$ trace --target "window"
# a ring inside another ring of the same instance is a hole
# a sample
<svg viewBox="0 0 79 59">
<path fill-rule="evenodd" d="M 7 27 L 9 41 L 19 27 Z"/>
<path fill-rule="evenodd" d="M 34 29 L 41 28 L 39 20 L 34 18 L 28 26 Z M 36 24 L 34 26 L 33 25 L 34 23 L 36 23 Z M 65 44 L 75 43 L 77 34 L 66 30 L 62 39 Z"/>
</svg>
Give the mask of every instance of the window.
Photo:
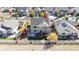
<svg viewBox="0 0 79 59">
<path fill-rule="evenodd" d="M 8 29 L 7 32 L 8 33 L 12 33 L 12 29 Z"/>
<path fill-rule="evenodd" d="M 64 27 L 68 26 L 64 23 L 62 23 L 62 26 Z"/>
<path fill-rule="evenodd" d="M 45 26 L 44 29 L 47 29 Z"/>
<path fill-rule="evenodd" d="M 33 27 L 36 28 L 36 26 Z"/>
<path fill-rule="evenodd" d="M 33 31 L 36 32 L 36 30 Z"/>
</svg>

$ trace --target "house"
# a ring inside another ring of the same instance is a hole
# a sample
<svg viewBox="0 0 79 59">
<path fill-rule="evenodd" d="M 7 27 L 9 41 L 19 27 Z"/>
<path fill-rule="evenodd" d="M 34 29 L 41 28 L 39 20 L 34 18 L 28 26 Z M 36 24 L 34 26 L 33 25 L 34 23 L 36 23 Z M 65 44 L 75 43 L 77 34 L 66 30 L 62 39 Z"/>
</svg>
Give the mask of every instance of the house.
<svg viewBox="0 0 79 59">
<path fill-rule="evenodd" d="M 27 7 L 15 7 L 16 11 L 17 10 L 19 17 L 26 16 L 26 13 Z"/>
<path fill-rule="evenodd" d="M 40 17 L 36 18 L 35 17 L 31 19 L 31 27 L 30 25 L 31 31 L 28 36 L 31 37 L 36 37 L 34 38 L 38 37 L 43 37 L 45 35 L 41 35 L 45 33 L 46 37 L 48 37 L 46 36 L 50 34 L 50 30 L 48 26 L 49 26 L 45 19 Z M 37 39 L 38 39 L 39 38 L 37 38 Z"/>
<path fill-rule="evenodd" d="M 18 29 L 19 22 L 18 24 L 18 20 L 8 20 L 0 25 L 2 30 L 3 28 L 6 32 L 8 36 L 9 35 L 13 34 L 14 31 L 17 27 Z M 5 31 L 1 30 L 0 31 L 4 32 Z"/>
<path fill-rule="evenodd" d="M 40 18 L 32 18 L 31 21 L 31 28 L 33 31 L 37 30 L 38 31 L 43 30 L 41 31 L 48 30 L 48 26 L 49 26 L 47 22 L 46 22 L 44 18 L 38 17 Z"/>
</svg>

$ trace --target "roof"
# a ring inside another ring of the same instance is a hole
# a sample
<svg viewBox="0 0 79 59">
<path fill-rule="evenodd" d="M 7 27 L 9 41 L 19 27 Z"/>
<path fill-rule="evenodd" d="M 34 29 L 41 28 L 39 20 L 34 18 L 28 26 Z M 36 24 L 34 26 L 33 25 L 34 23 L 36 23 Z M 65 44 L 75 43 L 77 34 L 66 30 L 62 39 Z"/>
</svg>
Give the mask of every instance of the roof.
<svg viewBox="0 0 79 59">
<path fill-rule="evenodd" d="M 36 18 L 32 18 L 31 21 L 31 25 L 38 25 L 42 23 L 44 23 L 42 22 L 46 20 L 45 19 L 40 17 Z"/>
<path fill-rule="evenodd" d="M 19 24 L 17 20 L 9 20 L 5 22 L 1 25 L 4 27 L 8 28 L 15 29 Z"/>
</svg>

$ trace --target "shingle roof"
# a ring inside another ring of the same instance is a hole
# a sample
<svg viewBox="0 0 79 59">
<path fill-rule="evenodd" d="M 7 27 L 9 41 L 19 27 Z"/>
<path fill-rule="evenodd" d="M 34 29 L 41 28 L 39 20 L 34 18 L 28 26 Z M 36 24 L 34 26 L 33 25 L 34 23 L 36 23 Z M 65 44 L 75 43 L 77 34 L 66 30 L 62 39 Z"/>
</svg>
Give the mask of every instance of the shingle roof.
<svg viewBox="0 0 79 59">
<path fill-rule="evenodd" d="M 8 21 L 3 23 L 2 26 L 13 29 L 15 29 L 18 25 L 19 24 L 17 20 L 10 20 Z"/>
<path fill-rule="evenodd" d="M 31 25 L 40 25 L 38 24 L 44 23 L 42 22 L 46 20 L 45 19 L 40 17 L 38 18 L 32 18 L 31 21 Z"/>
</svg>

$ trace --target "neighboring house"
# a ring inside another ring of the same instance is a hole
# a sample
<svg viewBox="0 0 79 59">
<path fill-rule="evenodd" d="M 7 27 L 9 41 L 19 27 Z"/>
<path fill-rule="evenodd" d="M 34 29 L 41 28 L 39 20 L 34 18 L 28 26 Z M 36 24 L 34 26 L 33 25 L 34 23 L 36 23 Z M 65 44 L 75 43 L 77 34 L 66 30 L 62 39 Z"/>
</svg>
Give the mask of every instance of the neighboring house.
<svg viewBox="0 0 79 59">
<path fill-rule="evenodd" d="M 48 34 L 50 33 L 50 29 L 47 27 L 49 26 L 47 22 L 46 22 L 44 18 L 38 17 L 40 18 L 32 18 L 31 21 L 31 32 L 36 33 L 42 32 L 40 33 L 44 32 Z"/>
<path fill-rule="evenodd" d="M 15 7 L 16 11 L 17 9 L 18 14 L 20 17 L 25 16 L 26 16 L 26 13 L 27 7 Z"/>
<path fill-rule="evenodd" d="M 17 27 L 18 29 L 18 26 L 19 24 L 17 20 L 9 20 L 1 24 L 0 25 L 0 36 L 1 34 L 3 38 L 3 36 L 5 37 L 9 35 L 13 34 L 14 31 Z M 6 36 L 4 36 L 4 35 L 5 35 Z"/>
<path fill-rule="evenodd" d="M 76 26 L 73 26 L 70 22 L 60 19 L 62 20 L 58 19 L 56 20 L 54 20 L 55 25 L 57 33 L 60 39 L 64 38 L 61 36 L 63 36 L 67 38 L 69 37 L 66 37 L 67 36 L 72 37 L 70 38 L 74 37 L 74 39 L 78 37 L 71 36 L 72 34 L 75 35 L 75 34 L 79 36 L 79 30 L 74 27 Z"/>
</svg>

